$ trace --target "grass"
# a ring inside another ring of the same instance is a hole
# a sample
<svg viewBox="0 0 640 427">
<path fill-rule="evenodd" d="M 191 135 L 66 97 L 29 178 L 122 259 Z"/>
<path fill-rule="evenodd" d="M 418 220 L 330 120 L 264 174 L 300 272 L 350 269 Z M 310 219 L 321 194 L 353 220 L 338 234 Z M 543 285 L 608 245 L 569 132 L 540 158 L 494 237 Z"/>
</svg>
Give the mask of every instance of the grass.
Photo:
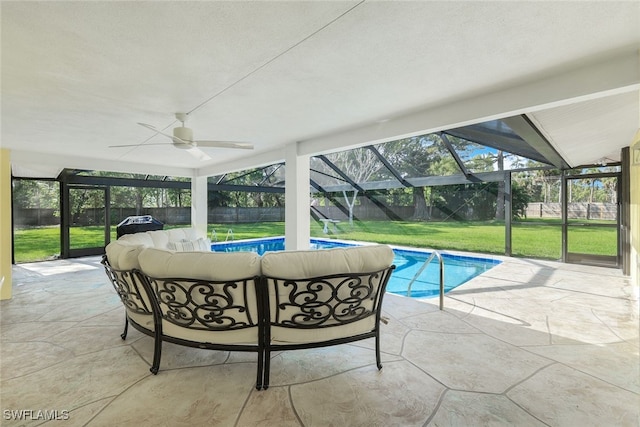
<svg viewBox="0 0 640 427">
<path fill-rule="evenodd" d="M 323 224 L 313 221 L 311 225 L 311 236 L 374 242 L 413 247 L 465 251 L 492 254 L 504 254 L 505 238 L 504 223 L 496 221 L 482 222 L 420 222 L 398 221 L 357 221 L 352 226 L 345 222 L 338 223 L 338 233 L 333 233 L 332 226 L 328 235 L 323 234 Z M 561 226 L 557 220 L 539 221 L 515 222 L 512 229 L 512 252 L 514 256 L 548 259 L 561 259 Z M 53 258 L 60 253 L 60 227 L 42 227 L 16 230 L 14 235 L 15 255 L 16 262 L 26 262 Z M 604 255 L 615 255 L 617 251 L 616 228 L 572 226 L 569 230 L 569 248 L 570 252 Z M 209 236 L 214 229 L 219 241 L 224 241 L 231 228 L 234 240 L 284 235 L 284 222 L 271 222 L 267 223 L 235 224 L 209 224 Z M 105 244 L 102 227 L 73 227 L 70 232 L 72 248 L 99 246 Z M 115 225 L 111 230 L 111 241 L 116 239 Z M 170 228 L 183 226 L 165 226 Z"/>
</svg>

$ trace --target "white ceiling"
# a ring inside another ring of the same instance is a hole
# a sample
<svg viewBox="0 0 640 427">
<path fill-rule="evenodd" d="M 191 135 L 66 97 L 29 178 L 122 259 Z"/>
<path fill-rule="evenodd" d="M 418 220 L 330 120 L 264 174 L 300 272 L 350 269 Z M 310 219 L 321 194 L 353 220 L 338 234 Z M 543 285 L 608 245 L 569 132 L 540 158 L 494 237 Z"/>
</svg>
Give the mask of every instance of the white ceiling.
<svg viewBox="0 0 640 427">
<path fill-rule="evenodd" d="M 620 149 L 629 145 L 640 124 L 640 2 L 476 2 L 314 1 L 270 2 L 154 1 L 21 2 L 1 1 L 2 147 L 11 150 L 14 175 L 54 175 L 64 167 L 192 176 L 213 174 L 284 160 L 284 147 L 297 142 L 300 154 L 320 153 L 519 114 L 527 114 L 571 166 L 618 158 Z M 197 139 L 247 141 L 255 144 L 255 150 L 204 149 L 213 159 L 204 163 L 169 145 L 132 148 L 108 148 L 112 145 L 168 142 L 135 122 L 143 122 L 171 132 L 175 112 L 186 112 Z"/>
</svg>

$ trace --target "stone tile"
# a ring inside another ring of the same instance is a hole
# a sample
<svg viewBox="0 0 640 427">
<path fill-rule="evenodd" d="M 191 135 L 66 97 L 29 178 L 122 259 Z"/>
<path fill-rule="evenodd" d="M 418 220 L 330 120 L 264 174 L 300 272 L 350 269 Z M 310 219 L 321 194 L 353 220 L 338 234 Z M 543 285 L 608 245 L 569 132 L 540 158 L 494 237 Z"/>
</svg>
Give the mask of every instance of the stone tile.
<svg viewBox="0 0 640 427">
<path fill-rule="evenodd" d="M 116 295 L 102 295 L 96 296 L 76 295 L 65 300 L 65 302 L 51 307 L 37 320 L 44 321 L 83 321 L 105 313 L 111 310 L 121 302 Z"/>
<path fill-rule="evenodd" d="M 640 394 L 640 363 L 639 344 L 637 339 L 633 342 L 623 342 L 606 346 L 596 345 L 553 345 L 537 347 L 525 347 L 530 351 L 545 357 L 559 362 L 624 389 Z"/>
<path fill-rule="evenodd" d="M 7 379 L 18 378 L 70 360 L 74 356 L 73 352 L 69 350 L 51 343 L 43 342 L 25 342 L 23 343 L 3 343 L 0 347 L 0 359 L 2 362 L 0 366 L 0 374 L 3 384 Z"/>
<path fill-rule="evenodd" d="M 0 320 L 1 324 L 40 321 L 42 317 L 46 315 L 48 311 L 55 307 L 54 300 L 49 292 L 40 289 L 36 289 L 31 292 L 26 292 L 15 296 L 10 300 L 1 301 L 0 308 Z M 42 321 L 53 321 L 56 319 L 46 319 Z M 64 302 L 58 302 L 61 304 Z"/>
<path fill-rule="evenodd" d="M 26 272 L 35 274 L 41 277 L 48 277 L 63 274 L 72 274 L 89 271 L 94 271 L 100 268 L 99 265 L 92 262 L 87 258 L 85 263 L 78 260 L 67 260 L 63 259 L 51 261 L 36 262 L 21 264 L 21 269 Z"/>
<path fill-rule="evenodd" d="M 391 294 L 385 294 L 383 301 L 383 311 L 387 313 L 392 313 L 393 317 L 400 319 L 409 316 L 435 311 L 438 309 L 437 305 L 427 304 L 418 300 L 397 295 Z"/>
<path fill-rule="evenodd" d="M 226 352 L 228 356 L 224 363 L 247 363 L 245 362 L 253 363 L 257 363 L 258 354 L 254 352 L 228 351 L 230 352 Z"/>
<path fill-rule="evenodd" d="M 225 363 L 229 356 L 229 352 L 213 350 L 202 349 L 177 345 L 172 343 L 164 342 L 162 348 L 160 367 L 160 372 L 167 370 L 215 365 Z M 150 368 L 153 361 L 154 347 L 154 338 L 144 335 L 141 339 L 135 341 L 132 346 L 148 364 Z M 252 362 L 257 363 L 257 353 L 252 353 L 253 357 Z"/>
<path fill-rule="evenodd" d="M 434 410 L 444 387 L 416 367 L 405 361 L 389 363 L 379 372 L 374 365 L 352 370 L 317 381 L 313 381 L 291 387 L 292 402 L 304 426 L 407 426 L 422 426 Z"/>
<path fill-rule="evenodd" d="M 380 338 L 381 354 L 401 355 L 404 338 L 410 329 L 406 326 L 402 320 L 389 316 L 387 324 L 382 324 L 380 328 Z M 357 345 L 375 350 L 375 340 L 371 339 L 358 342 Z"/>
<path fill-rule="evenodd" d="M 270 369 L 270 386 L 279 386 L 297 384 L 329 377 L 352 369 L 371 365 L 375 367 L 375 351 L 352 345 L 344 344 L 336 346 L 313 349 L 283 351 L 276 355 L 272 355 Z"/>
<path fill-rule="evenodd" d="M 608 310 L 594 309 L 592 311 L 594 316 L 611 330 L 611 332 L 622 340 L 637 340 L 639 335 L 638 326 L 640 323 L 640 310 L 636 304 L 629 302 L 628 307 L 628 311 L 624 311 L 620 312 Z"/>
<path fill-rule="evenodd" d="M 238 426 L 248 427 L 252 426 L 259 427 L 273 426 L 284 427 L 299 427 L 300 423 L 293 408 L 289 394 L 289 387 L 271 387 L 264 391 L 252 391 L 248 401 L 237 423 Z"/>
<path fill-rule="evenodd" d="M 54 409 L 71 411 L 102 399 L 120 394 L 144 377 L 151 376 L 146 364 L 130 347 L 119 347 L 71 358 L 53 366 L 19 377 L 2 381 L 0 396 L 3 408 L 14 409 Z M 41 356 L 47 352 L 37 352 Z"/>
<path fill-rule="evenodd" d="M 69 411 L 67 419 L 61 419 L 49 421 L 42 424 L 42 427 L 84 427 L 102 410 L 114 400 L 110 396 L 109 398 L 101 399 L 83 406 L 71 411 Z"/>
<path fill-rule="evenodd" d="M 95 417 L 89 425 L 93 427 L 132 426 L 153 427 L 161 425 L 170 426 L 233 426 L 250 394 L 254 391 L 255 367 L 248 364 L 234 364 L 168 371 L 160 371 L 157 376 L 149 376 L 121 393 L 112 403 Z"/>
<path fill-rule="evenodd" d="M 550 343 L 552 338 L 549 332 L 546 316 L 529 307 L 530 313 L 528 314 L 521 312 L 527 307 L 516 301 L 507 301 L 503 300 L 499 307 L 495 302 L 490 309 L 477 306 L 470 314 L 461 319 L 474 327 L 477 332 L 482 332 L 489 336 L 517 346 L 528 345 L 545 345 Z"/>
<path fill-rule="evenodd" d="M 124 330 L 125 312 L 124 306 L 121 304 L 116 307 L 108 311 L 99 314 L 84 321 L 80 322 L 79 326 L 98 326 L 115 325 L 120 327 Z"/>
<path fill-rule="evenodd" d="M 600 426 L 637 427 L 640 422 L 640 395 L 617 387 L 557 363 L 538 372 L 509 391 L 507 396 L 528 412 L 548 425 L 561 426 Z"/>
<path fill-rule="evenodd" d="M 450 388 L 467 391 L 502 393 L 510 387 L 526 378 L 537 370 L 551 363 L 549 360 L 482 334 L 448 334 L 418 331 L 412 331 L 407 337 L 403 354 L 404 357 Z"/>
<path fill-rule="evenodd" d="M 430 424 L 434 426 L 499 426 L 510 427 L 514 426 L 523 427 L 541 427 L 546 425 L 529 414 L 506 397 L 502 395 L 485 394 L 448 390 L 445 395 L 437 411 Z"/>
<path fill-rule="evenodd" d="M 71 351 L 76 355 L 80 355 L 100 351 L 108 348 L 126 345 L 129 344 L 121 338 L 122 328 L 119 326 L 88 326 L 86 327 L 74 327 L 61 332 L 49 338 L 47 341 Z"/>
<path fill-rule="evenodd" d="M 481 333 L 478 329 L 451 313 L 451 310 L 446 310 L 442 311 L 437 311 L 426 314 L 422 314 L 409 317 L 402 319 L 402 323 L 408 327 L 416 330 L 449 333 Z"/>
<path fill-rule="evenodd" d="M 552 305 L 548 321 L 553 344 L 572 343 L 602 344 L 607 343 L 614 343 L 620 341 L 620 337 L 613 332 L 611 328 L 607 325 L 595 314 L 593 310 L 582 305 L 567 301 L 561 300 Z"/>
<path fill-rule="evenodd" d="M 76 322 L 42 322 L 35 321 L 31 322 L 9 323 L 4 323 L 0 325 L 0 339 L 3 341 L 19 342 L 34 341 L 41 341 L 61 332 L 67 330 L 77 324 Z"/>
</svg>

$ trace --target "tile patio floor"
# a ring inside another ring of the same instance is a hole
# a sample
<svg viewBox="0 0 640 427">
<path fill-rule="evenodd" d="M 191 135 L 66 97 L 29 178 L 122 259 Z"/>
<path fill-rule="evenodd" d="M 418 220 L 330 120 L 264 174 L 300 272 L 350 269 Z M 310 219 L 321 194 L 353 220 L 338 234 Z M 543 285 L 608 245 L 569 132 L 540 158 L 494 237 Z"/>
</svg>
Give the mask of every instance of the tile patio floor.
<svg viewBox="0 0 640 427">
<path fill-rule="evenodd" d="M 152 339 L 130 328 L 129 337 L 122 342 L 123 309 L 96 257 L 19 265 L 14 267 L 14 299 L 0 302 L 0 406 L 2 410 L 0 425 L 91 426 L 445 426 L 638 426 L 640 422 L 639 323 L 637 290 L 616 270 L 512 258 L 447 295 L 444 312 L 437 309 L 437 299 L 419 301 L 388 294 L 383 307 L 390 322 L 382 327 L 383 370 L 376 370 L 372 340 L 322 349 L 274 353 L 270 388 L 263 392 L 254 390 L 256 355 L 184 348 L 166 343 L 160 371 L 157 377 L 148 372 L 153 350 Z M 68 420 L 45 422 L 38 411 L 56 411 Z M 22 422 L 11 418 L 19 410 L 32 410 Z"/>
</svg>

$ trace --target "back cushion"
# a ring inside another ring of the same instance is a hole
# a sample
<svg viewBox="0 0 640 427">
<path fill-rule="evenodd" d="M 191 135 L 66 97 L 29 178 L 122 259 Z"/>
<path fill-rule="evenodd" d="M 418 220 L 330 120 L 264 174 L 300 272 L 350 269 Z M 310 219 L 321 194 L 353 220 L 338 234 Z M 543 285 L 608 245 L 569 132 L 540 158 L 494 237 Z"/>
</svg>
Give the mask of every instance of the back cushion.
<svg viewBox="0 0 640 427">
<path fill-rule="evenodd" d="M 140 267 L 138 260 L 138 256 L 144 247 L 144 245 L 135 244 L 126 242 L 119 239 L 108 244 L 105 249 L 106 254 L 110 265 L 117 270 L 124 270 L 139 269 Z"/>
<path fill-rule="evenodd" d="M 394 257 L 392 249 L 386 245 L 372 245 L 347 248 L 338 248 L 323 250 L 297 251 L 267 252 L 262 258 L 262 271 L 264 275 L 272 277 L 298 279 L 316 277 L 334 274 L 347 273 L 370 272 L 381 270 L 392 265 Z"/>
<path fill-rule="evenodd" d="M 195 228 L 191 227 L 181 228 L 162 230 L 147 231 L 146 234 L 152 243 L 152 244 L 148 246 L 160 249 L 164 249 L 177 250 L 169 246 L 169 243 L 176 242 L 183 242 L 196 241 L 200 238 L 205 238 Z"/>
<path fill-rule="evenodd" d="M 168 235 L 167 230 L 155 230 L 153 231 L 147 231 L 146 233 L 150 238 L 152 242 L 151 247 L 161 249 L 168 249 L 169 236 Z"/>
<path fill-rule="evenodd" d="M 198 230 L 192 227 L 185 228 L 178 228 L 165 230 L 168 235 L 169 242 L 186 241 L 193 241 L 199 238 L 203 238 L 206 237 L 200 234 Z"/>
<path fill-rule="evenodd" d="M 153 247 L 153 242 L 150 236 L 145 232 L 138 232 L 140 233 L 127 234 L 120 237 L 118 241 L 126 243 L 138 245 L 142 245 L 146 247 Z"/>
<path fill-rule="evenodd" d="M 220 281 L 241 279 L 261 275 L 260 257 L 256 253 L 248 252 L 225 253 L 217 252 L 172 252 L 151 248 L 145 248 L 138 257 L 142 271 L 149 276 L 157 278 L 187 278 Z"/>
<path fill-rule="evenodd" d="M 173 242 L 172 241 L 168 242 L 167 247 L 169 250 L 181 252 L 207 251 L 211 251 L 211 244 L 208 240 L 203 238 L 200 238 L 195 240 L 188 240 Z"/>
</svg>

